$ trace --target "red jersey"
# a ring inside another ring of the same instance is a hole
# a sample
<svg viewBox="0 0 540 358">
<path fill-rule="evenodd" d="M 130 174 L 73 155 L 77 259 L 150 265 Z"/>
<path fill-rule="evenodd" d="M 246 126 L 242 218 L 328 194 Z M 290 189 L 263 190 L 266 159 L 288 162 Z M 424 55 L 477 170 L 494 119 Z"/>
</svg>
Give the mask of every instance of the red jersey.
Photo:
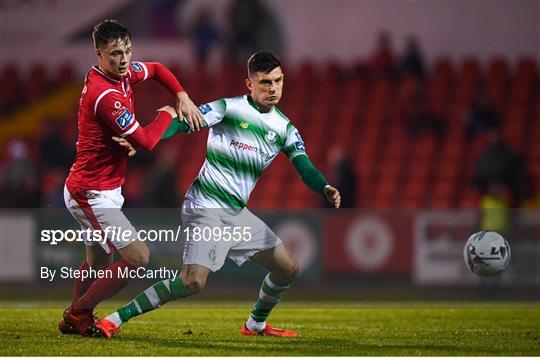
<svg viewBox="0 0 540 358">
<path fill-rule="evenodd" d="M 76 158 L 66 181 L 66 186 L 70 192 L 85 190 L 110 190 L 122 186 L 125 181 L 128 155 L 125 149 L 112 140 L 112 136 L 120 136 L 124 137 L 143 129 L 139 124 L 134 113 L 134 98 L 131 86 L 155 75 L 159 81 L 173 93 L 184 91 L 176 79 L 163 65 L 156 63 L 131 62 L 127 76 L 120 79 L 112 78 L 95 66 L 87 73 L 80 101 L 78 116 L 78 137 Z"/>
</svg>

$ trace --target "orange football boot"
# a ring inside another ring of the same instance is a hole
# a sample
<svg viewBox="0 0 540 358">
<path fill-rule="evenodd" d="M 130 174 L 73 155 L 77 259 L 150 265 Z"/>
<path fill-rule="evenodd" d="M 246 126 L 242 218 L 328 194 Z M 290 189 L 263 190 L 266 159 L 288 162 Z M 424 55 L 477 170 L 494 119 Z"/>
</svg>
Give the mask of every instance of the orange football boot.
<svg viewBox="0 0 540 358">
<path fill-rule="evenodd" d="M 110 339 L 111 338 L 116 334 L 120 332 L 119 328 L 112 322 L 104 318 L 103 319 L 99 319 L 95 321 L 94 325 L 94 329 L 93 336 L 98 337 L 105 337 Z"/>
<path fill-rule="evenodd" d="M 240 332 L 241 335 L 262 336 L 268 336 L 291 337 L 297 337 L 298 333 L 294 331 L 276 328 L 273 328 L 270 324 L 266 324 L 266 328 L 261 331 L 252 331 L 248 330 L 246 325 L 244 324 Z"/>
</svg>

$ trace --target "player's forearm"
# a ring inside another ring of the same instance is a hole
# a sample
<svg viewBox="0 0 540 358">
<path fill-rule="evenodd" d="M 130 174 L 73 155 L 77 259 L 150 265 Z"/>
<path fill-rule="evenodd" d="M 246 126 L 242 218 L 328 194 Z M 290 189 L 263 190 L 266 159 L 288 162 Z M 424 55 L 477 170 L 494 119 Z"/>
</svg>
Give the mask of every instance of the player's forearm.
<svg viewBox="0 0 540 358">
<path fill-rule="evenodd" d="M 154 148 L 159 141 L 167 130 L 173 120 L 172 116 L 166 111 L 159 111 L 158 114 L 153 122 L 145 127 L 141 127 L 137 128 L 134 133 L 130 134 L 127 139 L 134 144 L 143 148 L 150 151 Z"/>
<path fill-rule="evenodd" d="M 328 184 L 323 174 L 317 169 L 313 165 L 309 158 L 305 155 L 298 155 L 291 161 L 300 175 L 302 180 L 309 188 L 318 193 L 324 194 L 324 189 Z"/>
<path fill-rule="evenodd" d="M 191 130 L 184 117 L 183 116 L 181 120 L 177 117 L 175 117 L 161 138 L 162 140 L 167 139 L 179 133 L 189 133 Z M 207 122 L 203 120 L 203 128 L 209 127 L 208 126 Z"/>
<path fill-rule="evenodd" d="M 179 119 L 178 117 L 174 117 L 171 123 L 161 138 L 162 140 L 167 139 L 179 133 L 186 133 L 190 130 L 189 126 L 184 119 L 180 120 Z"/>
<path fill-rule="evenodd" d="M 175 76 L 170 71 L 167 67 L 160 63 L 155 62 L 153 63 L 146 63 L 148 70 L 150 78 L 153 78 L 166 88 L 173 94 L 184 91 L 183 87 L 181 85 Z"/>
</svg>

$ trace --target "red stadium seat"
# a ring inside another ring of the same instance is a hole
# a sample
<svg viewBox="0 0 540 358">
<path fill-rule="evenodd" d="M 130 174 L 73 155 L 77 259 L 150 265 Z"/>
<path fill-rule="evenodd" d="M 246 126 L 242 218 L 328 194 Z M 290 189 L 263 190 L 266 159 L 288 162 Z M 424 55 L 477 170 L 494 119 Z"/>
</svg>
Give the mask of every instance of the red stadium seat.
<svg viewBox="0 0 540 358">
<path fill-rule="evenodd" d="M 61 86 L 72 83 L 75 81 L 74 69 L 72 64 L 70 63 L 65 63 L 61 65 L 60 65 L 57 71 L 56 77 L 54 81 L 56 86 Z"/>
<path fill-rule="evenodd" d="M 440 57 L 435 60 L 434 70 L 434 74 L 433 77 L 436 78 L 450 78 L 453 76 L 453 72 L 451 63 L 449 58 L 445 56 L 444 57 Z"/>
<path fill-rule="evenodd" d="M 402 170 L 402 161 L 396 160 L 398 161 L 386 161 L 382 163 L 379 167 L 379 180 L 388 180 L 398 178 L 401 176 Z"/>
<path fill-rule="evenodd" d="M 384 203 L 392 202 L 395 198 L 396 191 L 398 187 L 399 181 L 397 177 L 391 177 L 387 178 L 380 178 L 376 187 L 375 196 L 375 206 L 379 202 L 386 202 Z"/>
<path fill-rule="evenodd" d="M 428 182 L 426 178 L 418 178 L 414 179 L 410 178 L 406 183 L 404 189 L 400 189 L 399 196 L 404 200 L 419 200 L 426 192 L 426 187 Z"/>
<path fill-rule="evenodd" d="M 509 69 L 505 57 L 495 57 L 490 61 L 486 81 L 486 90 L 491 104 L 497 113 L 501 115 L 504 110 L 507 101 L 509 81 Z"/>
<path fill-rule="evenodd" d="M 458 177 L 461 165 L 460 160 L 449 160 L 447 161 L 442 161 L 438 164 L 434 170 L 435 178 L 436 183 L 441 180 L 448 181 L 454 181 Z"/>
<path fill-rule="evenodd" d="M 22 99 L 20 95 L 20 90 L 22 86 L 22 82 L 19 71 L 18 67 L 14 64 L 7 64 L 2 70 L 0 77 L 0 84 L 1 82 L 0 91 L 0 109 L 3 114 L 7 113 L 17 106 L 22 103 Z"/>
<path fill-rule="evenodd" d="M 467 187 L 462 193 L 461 197 L 459 199 L 459 203 L 458 207 L 463 208 L 479 208 L 480 206 L 480 196 L 479 192 L 475 189 L 471 187 Z"/>
</svg>

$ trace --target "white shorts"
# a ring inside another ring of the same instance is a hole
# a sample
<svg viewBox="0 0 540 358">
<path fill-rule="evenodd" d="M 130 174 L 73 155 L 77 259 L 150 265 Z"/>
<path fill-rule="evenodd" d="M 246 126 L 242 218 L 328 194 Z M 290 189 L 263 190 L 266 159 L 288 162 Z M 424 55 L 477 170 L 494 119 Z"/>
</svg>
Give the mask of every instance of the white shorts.
<svg viewBox="0 0 540 358">
<path fill-rule="evenodd" d="M 281 241 L 277 236 L 265 223 L 246 208 L 233 212 L 222 209 L 212 209 L 204 208 L 197 204 L 191 199 L 186 198 L 183 204 L 182 211 L 183 230 L 189 229 L 184 248 L 183 259 L 183 265 L 196 264 L 204 266 L 215 272 L 223 266 L 227 257 L 240 266 L 258 252 L 267 250 L 279 245 Z M 228 236 L 227 232 L 235 233 Z M 195 230 L 198 230 L 198 235 Z"/>
<path fill-rule="evenodd" d="M 121 191 L 121 187 L 111 190 L 89 190 L 72 193 L 64 185 L 64 198 L 66 206 L 70 213 L 81 226 L 81 230 L 85 230 L 84 243 L 88 246 L 99 245 L 108 253 L 126 247 L 132 242 L 137 239 L 137 232 L 121 210 L 124 200 Z M 106 239 L 99 240 L 95 235 L 87 235 L 87 229 L 101 232 L 101 237 Z"/>
</svg>

